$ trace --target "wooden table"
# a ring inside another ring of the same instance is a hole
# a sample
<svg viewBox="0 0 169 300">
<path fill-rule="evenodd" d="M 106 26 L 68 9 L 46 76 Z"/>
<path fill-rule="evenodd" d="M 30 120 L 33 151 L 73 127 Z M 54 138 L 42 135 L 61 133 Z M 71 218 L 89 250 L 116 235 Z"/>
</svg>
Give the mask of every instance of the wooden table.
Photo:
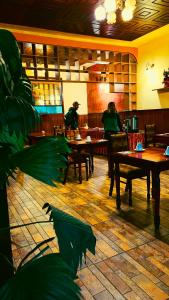
<svg viewBox="0 0 169 300">
<path fill-rule="evenodd" d="M 143 145 L 144 148 L 145 139 L 145 135 L 144 132 L 136 132 L 138 133 L 133 132 L 132 133 L 128 133 L 128 138 L 129 148 L 130 150 L 134 150 L 136 148 L 137 142 L 141 142 Z M 80 133 L 82 138 L 86 138 L 87 135 L 89 135 L 92 137 L 90 138 L 100 139 L 104 139 L 104 130 L 105 129 L 101 128 L 96 127 L 98 128 L 94 128 L 86 129 L 82 128 L 80 129 Z M 103 155 L 107 155 L 106 147 L 99 147 L 96 149 L 96 153 L 99 154 Z"/>
<path fill-rule="evenodd" d="M 29 134 L 28 136 L 29 142 L 31 145 L 36 143 L 42 139 L 48 137 L 54 137 L 54 135 L 52 133 L 43 131 L 39 131 L 41 132 L 34 132 Z"/>
<path fill-rule="evenodd" d="M 91 167 L 93 173 L 94 167 L 94 163 L 93 159 L 94 155 L 94 149 L 101 146 L 107 146 L 108 148 L 108 140 L 104 139 L 92 139 L 91 142 L 86 142 L 86 139 L 83 139 L 79 141 L 75 140 L 72 140 L 68 141 L 68 145 L 73 149 L 75 149 L 79 152 L 81 152 L 83 150 L 87 150 L 87 152 L 89 152 L 91 156 Z"/>
<path fill-rule="evenodd" d="M 169 169 L 169 157 L 165 156 L 164 153 L 164 149 L 158 148 L 149 148 L 142 152 L 122 152 L 112 153 L 112 158 L 115 163 L 115 172 L 119 170 L 119 163 L 122 163 L 134 166 L 140 167 L 151 170 L 152 172 L 152 195 L 153 207 L 154 221 L 155 229 L 158 230 L 160 225 L 160 172 Z M 117 208 L 120 209 L 121 202 L 119 197 L 119 199 L 116 198 L 116 199 Z M 117 188 L 120 188 L 120 180 L 121 179 L 117 178 Z"/>
</svg>

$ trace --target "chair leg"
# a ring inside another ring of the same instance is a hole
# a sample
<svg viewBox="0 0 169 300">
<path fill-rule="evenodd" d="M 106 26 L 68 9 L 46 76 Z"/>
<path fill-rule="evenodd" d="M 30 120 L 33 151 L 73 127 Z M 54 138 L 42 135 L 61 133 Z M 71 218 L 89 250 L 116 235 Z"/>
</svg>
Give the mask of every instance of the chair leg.
<svg viewBox="0 0 169 300">
<path fill-rule="evenodd" d="M 90 177 L 92 174 L 92 170 L 91 161 L 91 157 L 89 157 L 89 173 Z"/>
<path fill-rule="evenodd" d="M 130 180 L 128 180 L 128 184 L 129 194 L 129 206 L 132 206 L 132 181 Z"/>
<path fill-rule="evenodd" d="M 129 189 L 129 180 L 127 179 L 125 188 L 125 192 L 127 192 Z"/>
<path fill-rule="evenodd" d="M 120 191 L 120 176 L 115 175 L 116 187 L 116 205 L 117 209 L 120 209 L 121 204 Z"/>
<path fill-rule="evenodd" d="M 89 161 L 87 157 L 85 164 L 86 172 L 86 179 L 88 182 L 88 171 L 89 173 L 88 169 L 88 165 Z"/>
<path fill-rule="evenodd" d="M 112 170 L 111 173 L 110 188 L 109 189 L 109 196 L 113 196 L 112 195 L 114 184 L 114 170 Z"/>
<path fill-rule="evenodd" d="M 76 169 L 76 163 L 74 163 L 74 176 L 76 177 L 77 176 Z"/>
<path fill-rule="evenodd" d="M 63 184 L 65 184 L 67 179 L 68 172 L 69 168 L 69 166 L 67 166 L 67 168 L 65 170 L 64 179 L 63 180 Z"/>
<path fill-rule="evenodd" d="M 79 177 L 79 181 L 81 185 L 82 182 L 82 176 L 81 167 L 81 163 L 78 163 Z"/>
<path fill-rule="evenodd" d="M 147 204 L 150 205 L 150 171 L 149 174 L 147 176 Z"/>
</svg>

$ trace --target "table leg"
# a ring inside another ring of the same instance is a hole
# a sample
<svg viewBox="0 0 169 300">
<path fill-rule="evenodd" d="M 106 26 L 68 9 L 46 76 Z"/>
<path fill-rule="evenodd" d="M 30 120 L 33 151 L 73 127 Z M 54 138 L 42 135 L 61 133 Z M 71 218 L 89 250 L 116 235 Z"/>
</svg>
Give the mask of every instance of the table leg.
<svg viewBox="0 0 169 300">
<path fill-rule="evenodd" d="M 92 174 L 94 170 L 94 161 L 92 153 L 91 156 L 91 164 Z"/>
<path fill-rule="evenodd" d="M 91 158 L 91 170 L 93 174 L 94 168 L 94 151 L 92 145 L 89 147 L 89 150 Z"/>
<path fill-rule="evenodd" d="M 158 230 L 160 225 L 160 212 L 159 214 L 160 206 L 160 175 L 159 177 L 160 172 L 157 170 L 153 170 L 152 173 L 152 198 L 153 208 L 154 220 L 155 230 Z"/>
<path fill-rule="evenodd" d="M 116 205 L 117 209 L 120 209 L 121 205 L 120 192 L 120 183 L 119 168 L 119 163 L 115 163 L 115 172 L 116 188 Z"/>
</svg>

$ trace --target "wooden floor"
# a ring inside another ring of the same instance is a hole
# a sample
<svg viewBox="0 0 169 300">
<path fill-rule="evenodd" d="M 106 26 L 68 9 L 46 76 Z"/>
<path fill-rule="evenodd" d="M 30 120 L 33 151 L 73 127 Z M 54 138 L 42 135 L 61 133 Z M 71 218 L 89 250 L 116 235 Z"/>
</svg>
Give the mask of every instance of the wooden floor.
<svg viewBox="0 0 169 300">
<path fill-rule="evenodd" d="M 57 188 L 50 187 L 35 180 L 28 176 L 21 173 L 18 176 L 17 182 L 12 181 L 8 191 L 11 225 L 20 224 L 38 220 L 45 220 L 47 218 L 41 208 L 46 201 L 57 207 L 91 224 L 97 239 L 96 255 L 87 254 L 87 264 L 82 267 L 78 274 L 79 276 L 78 282 L 81 287 L 84 298 L 89 300 L 93 299 L 102 300 L 118 299 L 119 300 L 126 299 L 137 300 L 142 299 L 146 300 L 151 299 L 160 300 L 169 299 L 169 173 L 161 173 L 161 226 L 159 236 L 155 236 L 152 214 L 152 207 L 147 211 L 146 198 L 146 181 L 136 179 L 133 183 L 133 208 L 129 209 L 126 200 L 126 195 L 123 196 L 122 213 L 116 212 L 115 199 L 115 191 L 112 198 L 108 198 L 109 180 L 107 173 L 107 162 L 102 158 L 99 157 L 95 159 L 95 169 L 93 177 L 87 181 L 83 180 L 83 184 L 79 184 L 77 180 L 69 178 L 65 186 L 58 184 Z M 51 225 L 41 224 L 29 226 L 25 228 L 17 229 L 12 231 L 13 249 L 15 264 L 18 264 L 22 257 L 39 242 L 46 238 L 53 236 L 53 230 Z M 57 245 L 53 242 L 50 251 L 57 251 Z M 125 187 L 122 184 L 122 195 Z"/>
</svg>

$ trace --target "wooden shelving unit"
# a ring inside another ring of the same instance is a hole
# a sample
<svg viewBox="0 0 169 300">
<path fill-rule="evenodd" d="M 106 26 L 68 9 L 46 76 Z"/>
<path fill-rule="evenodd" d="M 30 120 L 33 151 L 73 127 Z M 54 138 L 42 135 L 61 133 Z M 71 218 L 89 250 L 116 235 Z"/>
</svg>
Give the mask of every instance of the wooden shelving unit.
<svg viewBox="0 0 169 300">
<path fill-rule="evenodd" d="M 115 53 L 114 61 L 111 66 L 111 71 L 112 69 L 111 76 L 111 81 L 114 82 L 110 84 L 110 92 L 115 93 L 125 93 L 125 101 L 128 102 L 128 109 L 133 110 L 131 109 L 136 109 L 136 103 L 137 99 L 136 94 L 136 88 L 137 62 L 133 55 L 126 53 Z"/>
<path fill-rule="evenodd" d="M 62 103 L 61 98 L 62 100 L 61 93 L 61 83 L 59 82 L 55 82 L 37 81 L 32 81 L 33 97 L 34 95 L 35 104 L 36 106 L 43 105 L 56 105 L 54 106 L 60 105 L 58 106 L 62 105 Z"/>
<path fill-rule="evenodd" d="M 109 93 L 120 93 L 124 94 L 126 109 L 136 109 L 136 84 L 137 62 L 133 54 L 117 52 L 86 49 L 49 45 L 21 42 L 19 43 L 22 59 L 22 63 L 28 76 L 33 84 L 35 96 L 39 95 L 39 100 L 36 96 L 38 105 L 61 105 L 62 98 L 61 95 L 61 89 L 58 88 L 60 82 L 77 82 L 95 84 L 102 83 L 109 84 Z"/>
<path fill-rule="evenodd" d="M 165 87 L 167 88 L 163 88 L 153 89 L 152 91 L 165 92 L 169 92 L 169 88 Z"/>
</svg>

